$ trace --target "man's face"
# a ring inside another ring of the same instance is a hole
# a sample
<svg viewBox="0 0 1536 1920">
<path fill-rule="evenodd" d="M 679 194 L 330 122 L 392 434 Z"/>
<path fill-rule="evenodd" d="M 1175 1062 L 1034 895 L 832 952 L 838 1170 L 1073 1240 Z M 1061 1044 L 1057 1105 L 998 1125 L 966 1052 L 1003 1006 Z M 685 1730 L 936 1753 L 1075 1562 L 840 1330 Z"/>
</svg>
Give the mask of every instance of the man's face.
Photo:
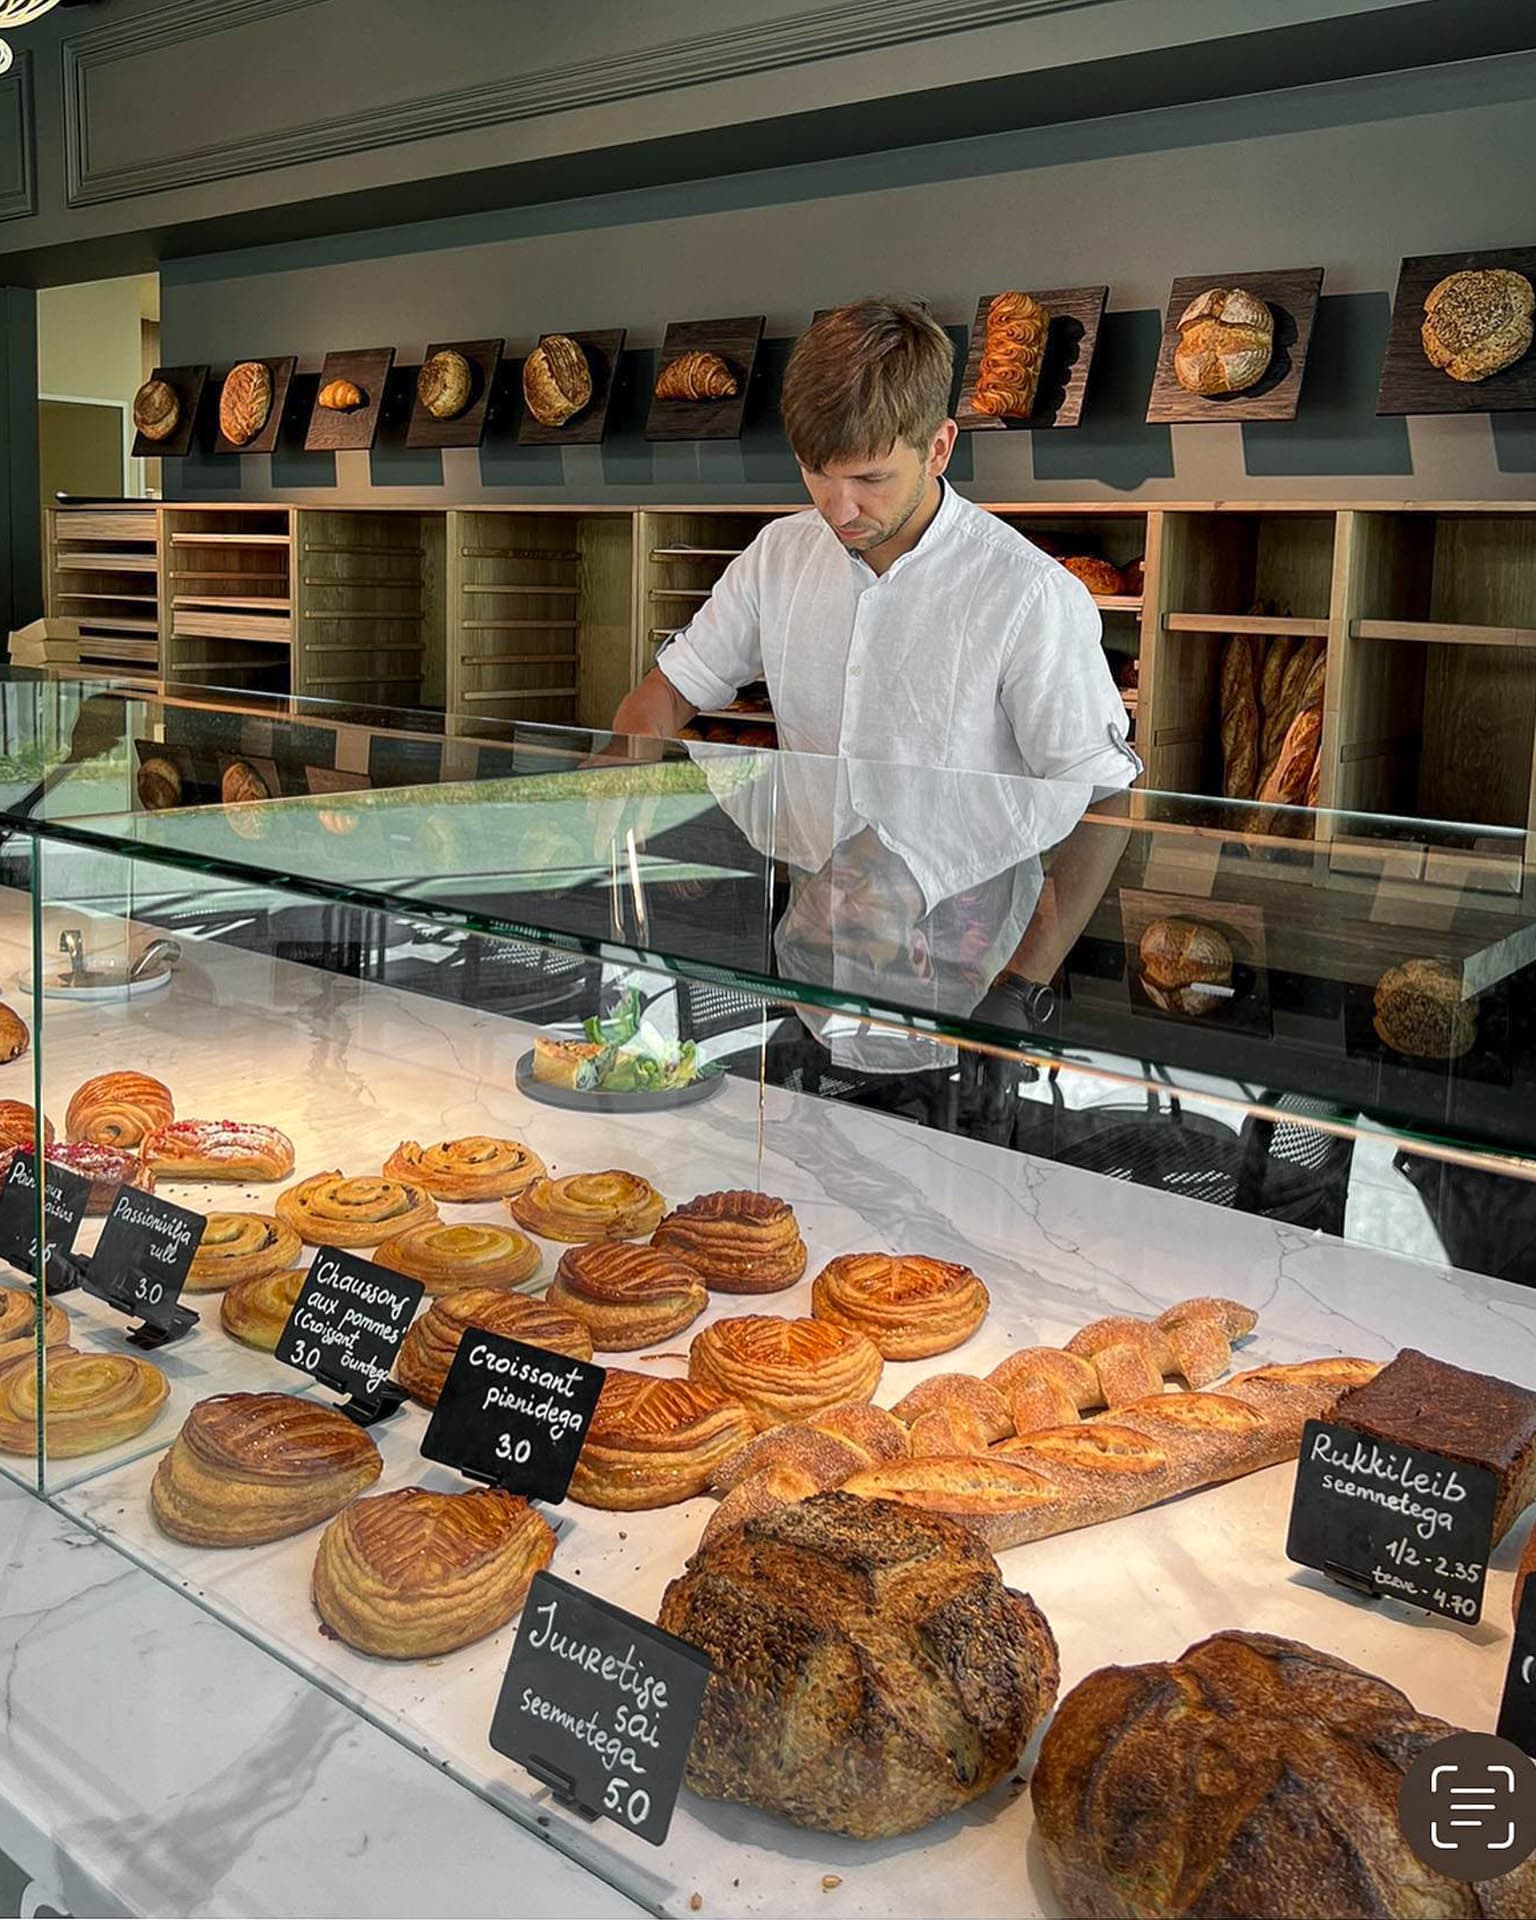
<svg viewBox="0 0 1536 1920">
<path fill-rule="evenodd" d="M 944 470 L 955 432 L 947 421 L 930 448 L 923 451 L 900 439 L 883 456 L 831 463 L 821 472 L 801 468 L 803 482 L 816 508 L 849 551 L 865 553 L 895 538 L 923 501 L 931 478 Z"/>
</svg>

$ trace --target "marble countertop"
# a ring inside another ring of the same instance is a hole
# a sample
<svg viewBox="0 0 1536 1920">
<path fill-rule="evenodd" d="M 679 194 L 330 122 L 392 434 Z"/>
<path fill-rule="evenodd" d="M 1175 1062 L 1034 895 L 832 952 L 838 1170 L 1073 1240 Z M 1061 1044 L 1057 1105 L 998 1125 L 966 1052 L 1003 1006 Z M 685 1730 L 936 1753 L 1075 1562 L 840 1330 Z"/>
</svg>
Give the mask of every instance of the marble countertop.
<svg viewBox="0 0 1536 1920">
<path fill-rule="evenodd" d="M 598 1119 L 534 1104 L 515 1084 L 528 1032 L 508 1020 L 249 954 L 192 944 L 171 992 L 119 1006 L 49 1008 L 43 1051 L 45 1107 L 59 1121 L 75 1085 L 107 1064 L 143 1068 L 170 1082 L 181 1113 L 269 1120 L 295 1138 L 300 1176 L 328 1167 L 374 1172 L 397 1141 L 484 1131 L 528 1139 L 557 1172 L 620 1165 L 650 1177 L 673 1202 L 721 1185 L 761 1186 L 792 1201 L 811 1251 L 806 1280 L 766 1301 L 714 1296 L 705 1318 L 745 1311 L 808 1312 L 811 1277 L 833 1253 L 880 1245 L 966 1262 L 988 1281 L 994 1308 L 966 1347 L 931 1362 L 889 1366 L 875 1398 L 888 1405 L 928 1372 L 985 1371 L 1013 1347 L 1062 1341 L 1088 1320 L 1215 1292 L 1247 1301 L 1261 1318 L 1236 1365 L 1348 1352 L 1381 1359 L 1409 1341 L 1458 1364 L 1536 1380 L 1536 1293 L 1132 1187 L 851 1108 L 733 1081 L 706 1104 L 672 1114 Z M 663 1848 L 565 1814 L 485 1740 L 511 1630 L 433 1664 L 372 1662 L 320 1634 L 307 1594 L 316 1534 L 233 1555 L 183 1548 L 157 1533 L 144 1499 L 155 1463 L 194 1399 L 238 1385 L 304 1390 L 300 1377 L 221 1335 L 215 1297 L 202 1297 L 200 1331 L 163 1355 L 172 1399 L 150 1432 L 111 1453 L 59 1464 L 34 1529 L 68 1603 L 35 1637 L 60 1672 L 78 1659 L 93 1699 L 115 1700 L 129 1741 L 136 1723 L 221 1785 L 175 1812 L 147 1768 L 92 1764 L 65 1796 L 84 1842 L 95 1819 L 159 1834 L 123 1904 L 176 1912 L 196 1849 L 205 1875 L 234 1847 L 240 1876 L 228 1903 L 249 1912 L 343 1911 L 316 1904 L 345 1886 L 358 1912 L 403 1912 L 409 1878 L 339 1873 L 324 1830 L 293 1829 L 293 1853 L 271 1862 L 266 1807 L 277 1832 L 330 1792 L 330 1755 L 393 1733 L 402 1768 L 433 1761 L 444 1802 L 385 1815 L 388 1845 L 455 1874 L 483 1820 L 526 1849 L 542 1829 L 600 1877 L 578 1882 L 600 1901 L 609 1884 L 663 1913 L 1026 1916 L 1060 1912 L 1033 1840 L 1024 1769 L 966 1812 L 901 1842 L 856 1844 L 685 1795 Z M 1171 1658 L 1204 1633 L 1241 1626 L 1308 1639 L 1402 1685 L 1426 1711 L 1491 1726 L 1507 1653 L 1510 1586 L 1523 1528 L 1495 1554 L 1482 1624 L 1472 1629 L 1353 1599 L 1283 1559 L 1291 1469 L 1281 1467 L 1125 1520 L 1003 1554 L 1004 1577 L 1040 1601 L 1062 1645 L 1064 1690 L 1105 1662 Z M 562 1506 L 554 1570 L 647 1617 L 695 1542 L 712 1504 L 703 1500 L 644 1515 Z M 94 1588 L 141 1584 L 168 1624 L 141 1636 L 174 1663 L 186 1641 L 190 1696 L 123 1682 L 121 1653 L 95 1623 Z M 456 1483 L 417 1455 L 424 1417 L 413 1407 L 376 1432 L 385 1459 L 381 1486 Z M 174 1186 L 169 1195 L 194 1207 L 269 1209 L 275 1189 Z M 122 1324 L 97 1302 L 70 1295 L 77 1345 L 120 1345 Z M 577 1873 L 545 1849 L 519 1870 L 538 1877 L 535 1906 L 584 1913 L 545 1872 Z M 244 1691 L 223 1692 L 220 1653 L 199 1669 L 201 1644 L 238 1647 Z M 683 1372 L 688 1333 L 625 1365 Z M 421 1910 L 479 1910 L 442 1879 Z M 294 1771 L 313 1717 L 316 1764 Z M 499 1216 L 487 1206 L 450 1209 L 453 1219 Z M 238 1851 L 254 1817 L 261 1847 Z"/>
</svg>

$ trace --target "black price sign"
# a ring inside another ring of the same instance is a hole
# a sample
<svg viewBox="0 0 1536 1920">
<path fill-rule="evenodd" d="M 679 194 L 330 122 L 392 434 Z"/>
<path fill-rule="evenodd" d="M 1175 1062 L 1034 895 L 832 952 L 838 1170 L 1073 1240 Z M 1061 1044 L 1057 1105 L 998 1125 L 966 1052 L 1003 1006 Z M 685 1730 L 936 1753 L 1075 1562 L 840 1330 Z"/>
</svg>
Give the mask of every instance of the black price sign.
<svg viewBox="0 0 1536 1920">
<path fill-rule="evenodd" d="M 196 1316 L 179 1306 L 179 1296 L 207 1224 L 204 1217 L 126 1184 L 119 1190 L 105 1220 L 97 1248 L 91 1258 L 87 1289 L 119 1310 L 142 1321 L 162 1335 L 177 1336 L 196 1323 Z"/>
<path fill-rule="evenodd" d="M 1525 1580 L 1497 1727 L 1497 1735 L 1510 1741 L 1536 1761 L 1536 1572 Z"/>
<path fill-rule="evenodd" d="M 378 1403 L 393 1367 L 395 1357 L 424 1291 L 423 1284 L 350 1253 L 328 1246 L 319 1247 L 276 1346 L 274 1357 L 365 1403 Z"/>
<path fill-rule="evenodd" d="M 656 1846 L 666 1838 L 710 1672 L 704 1653 L 641 1619 L 541 1571 L 532 1582 L 492 1723 L 490 1745 L 524 1766 L 562 1801 L 588 1814 L 610 1818 Z"/>
<path fill-rule="evenodd" d="M 1432 1452 L 1391 1445 L 1345 1426 L 1310 1420 L 1304 1428 L 1286 1550 L 1289 1557 L 1374 1597 L 1392 1597 L 1471 1625 L 1480 1617 L 1499 1484 L 1494 1471 Z"/>
<path fill-rule="evenodd" d="M 472 1327 L 464 1332 L 421 1446 L 422 1455 L 511 1492 L 552 1502 L 563 1500 L 605 1376 L 605 1369 Z"/>
<path fill-rule="evenodd" d="M 35 1152 L 23 1150 L 14 1155 L 0 1191 L 0 1257 L 35 1278 L 38 1270 L 37 1193 L 37 1164 Z M 45 1271 L 50 1278 L 65 1279 L 60 1259 L 70 1253 L 87 1210 L 91 1181 L 45 1159 L 45 1188 L 44 1201 L 46 1256 Z"/>
</svg>

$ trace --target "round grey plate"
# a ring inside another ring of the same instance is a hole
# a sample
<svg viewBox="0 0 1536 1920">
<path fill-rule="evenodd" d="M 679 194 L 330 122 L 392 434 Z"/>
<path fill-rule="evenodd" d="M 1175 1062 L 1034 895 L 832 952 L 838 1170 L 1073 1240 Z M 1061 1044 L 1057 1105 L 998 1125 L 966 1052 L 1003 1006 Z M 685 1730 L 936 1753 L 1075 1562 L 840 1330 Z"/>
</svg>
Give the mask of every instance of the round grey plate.
<svg viewBox="0 0 1536 1920">
<path fill-rule="evenodd" d="M 534 1100 L 564 1109 L 612 1114 L 656 1112 L 698 1103 L 720 1092 L 727 1077 L 723 1070 L 716 1069 L 682 1087 L 641 1092 L 582 1091 L 536 1080 L 533 1071 L 534 1054 L 531 1049 L 516 1062 L 515 1077 L 518 1088 Z"/>
</svg>

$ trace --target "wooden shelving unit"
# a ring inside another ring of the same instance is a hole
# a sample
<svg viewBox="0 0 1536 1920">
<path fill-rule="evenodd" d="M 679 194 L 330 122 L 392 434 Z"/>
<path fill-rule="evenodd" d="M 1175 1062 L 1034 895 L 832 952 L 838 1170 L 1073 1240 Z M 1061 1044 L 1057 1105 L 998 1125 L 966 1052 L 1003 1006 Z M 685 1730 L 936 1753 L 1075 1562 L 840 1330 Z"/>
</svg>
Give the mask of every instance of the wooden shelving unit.
<svg viewBox="0 0 1536 1920">
<path fill-rule="evenodd" d="M 290 564 L 293 512 L 286 507 L 245 506 L 222 508 L 165 508 L 161 549 L 162 665 L 167 687 L 201 686 L 280 695 L 293 690 Z"/>
<path fill-rule="evenodd" d="M 73 620 L 79 632 L 79 674 L 158 688 L 161 676 L 159 569 L 159 518 L 154 505 L 59 508 L 49 516 L 47 584 L 47 610 L 51 616 Z"/>
<path fill-rule="evenodd" d="M 293 579 L 294 693 L 305 697 L 401 708 L 442 706 L 444 698 L 443 649 L 446 517 L 436 513 L 300 509 L 296 515 Z"/>
</svg>

